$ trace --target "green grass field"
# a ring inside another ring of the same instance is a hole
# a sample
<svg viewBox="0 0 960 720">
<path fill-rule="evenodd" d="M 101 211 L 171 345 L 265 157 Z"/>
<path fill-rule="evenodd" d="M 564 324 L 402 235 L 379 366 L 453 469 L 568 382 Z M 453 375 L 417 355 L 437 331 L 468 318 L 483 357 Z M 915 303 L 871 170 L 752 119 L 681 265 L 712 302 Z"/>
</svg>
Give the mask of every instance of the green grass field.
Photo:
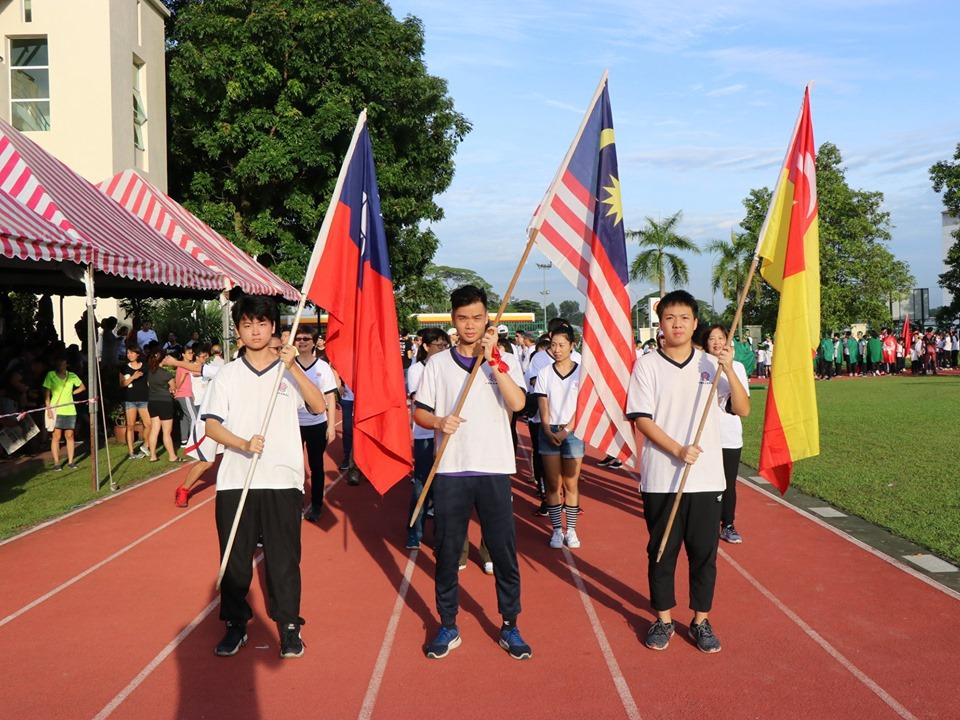
<svg viewBox="0 0 960 720">
<path fill-rule="evenodd" d="M 956 562 L 960 559 L 960 377 L 904 377 L 823 380 L 816 383 L 821 433 L 821 455 L 797 462 L 794 467 L 793 485 L 804 492 L 823 499 L 844 510 L 868 520 Z M 744 422 L 744 464 L 757 467 L 766 394 L 766 388 L 753 388 L 751 415 Z"/>
<path fill-rule="evenodd" d="M 100 493 L 93 491 L 90 472 L 90 457 L 85 455 L 78 462 L 78 470 L 65 469 L 57 472 L 50 469 L 51 462 L 38 459 L 27 463 L 13 474 L 0 478 L 0 539 L 43 521 L 63 514 L 80 505 L 111 494 L 107 472 L 107 451 L 102 447 L 99 454 L 101 485 Z M 127 458 L 126 446 L 117 445 L 111 441 L 110 451 L 113 459 L 113 479 L 120 489 L 167 471 L 176 466 L 161 456 L 160 462 L 150 464 L 146 459 L 132 461 Z M 62 452 L 62 462 L 65 462 L 65 448 Z"/>
</svg>

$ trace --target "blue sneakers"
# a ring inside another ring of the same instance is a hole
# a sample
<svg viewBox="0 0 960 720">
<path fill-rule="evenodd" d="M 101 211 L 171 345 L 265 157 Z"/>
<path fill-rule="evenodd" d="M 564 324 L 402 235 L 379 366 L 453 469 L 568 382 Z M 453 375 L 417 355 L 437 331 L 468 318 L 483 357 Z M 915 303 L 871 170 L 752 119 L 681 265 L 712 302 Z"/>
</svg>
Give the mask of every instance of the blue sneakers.
<svg viewBox="0 0 960 720">
<path fill-rule="evenodd" d="M 516 625 L 501 628 L 500 634 L 499 645 L 509 653 L 510 657 L 520 660 L 532 658 L 532 650 L 523 640 Z"/>
<path fill-rule="evenodd" d="M 426 657 L 433 659 L 438 659 L 446 657 L 452 649 L 459 647 L 462 641 L 459 631 L 456 626 L 449 628 L 441 626 L 436 638 L 426 646 Z"/>
</svg>

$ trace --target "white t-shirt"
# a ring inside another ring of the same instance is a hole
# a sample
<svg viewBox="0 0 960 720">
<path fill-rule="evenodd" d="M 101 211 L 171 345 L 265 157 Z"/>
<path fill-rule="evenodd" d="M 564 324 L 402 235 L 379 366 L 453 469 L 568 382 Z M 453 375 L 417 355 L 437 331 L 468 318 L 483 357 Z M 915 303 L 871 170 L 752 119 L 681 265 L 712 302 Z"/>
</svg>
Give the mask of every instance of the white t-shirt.
<svg viewBox="0 0 960 720">
<path fill-rule="evenodd" d="M 573 419 L 576 411 L 577 400 L 580 384 L 580 366 L 575 363 L 567 375 L 561 375 L 555 362 L 538 372 L 534 387 L 534 394 L 539 397 L 547 397 L 550 425 L 565 425 Z"/>
<path fill-rule="evenodd" d="M 226 429 L 244 440 L 260 433 L 276 377 L 278 360 L 262 371 L 254 370 L 244 356 L 223 366 L 208 387 L 201 419 L 218 419 Z M 297 411 L 306 405 L 290 372 L 285 371 L 279 387 L 275 406 L 265 437 L 264 450 L 250 484 L 250 489 L 297 489 L 303 492 L 304 480 L 303 450 L 301 443 Z M 225 448 L 217 477 L 217 491 L 242 489 L 252 456 L 234 448 Z"/>
<path fill-rule="evenodd" d="M 341 398 L 342 401 L 354 402 L 354 394 L 351 388 L 344 382 L 342 385 Z"/>
<path fill-rule="evenodd" d="M 448 442 L 438 469 L 439 473 L 474 472 L 488 474 L 512 474 L 516 472 L 515 453 L 510 430 L 512 413 L 505 404 L 490 366 L 480 357 L 475 362 L 483 362 L 459 415 L 464 421 Z M 416 404 L 440 417 L 452 413 L 470 372 L 470 367 L 453 348 L 435 354 L 428 359 L 417 391 Z M 520 389 L 524 389 L 524 381 L 516 356 L 504 352 L 501 359 L 508 365 L 508 375 Z M 436 437 L 438 444 L 442 434 L 437 430 Z"/>
<path fill-rule="evenodd" d="M 720 414 L 721 425 L 720 432 L 721 448 L 742 448 L 743 444 L 742 422 L 740 417 L 730 412 L 724 412 Z M 749 396 L 749 383 L 745 367 L 738 361 L 733 361 L 734 372 Z M 725 375 L 720 382 L 728 381 Z"/>
<path fill-rule="evenodd" d="M 143 350 L 151 342 L 157 342 L 158 340 L 156 333 L 153 329 L 147 331 L 141 330 L 136 333 L 138 345 Z"/>
<path fill-rule="evenodd" d="M 683 445 L 693 443 L 699 421 L 706 404 L 714 374 L 718 367 L 717 359 L 699 350 L 693 350 L 686 361 L 678 364 L 659 351 L 644 356 L 636 363 L 629 382 L 626 409 L 627 417 L 633 419 L 640 417 L 650 418 L 671 438 Z M 724 491 L 725 487 L 720 437 L 721 427 L 720 419 L 730 395 L 730 387 L 725 375 L 720 376 L 716 398 L 710 410 L 699 444 L 703 451 L 691 468 L 684 492 Z M 646 438 L 641 455 L 641 492 L 668 493 L 677 491 L 685 465 Z"/>
<path fill-rule="evenodd" d="M 524 378 L 526 383 L 525 390 L 531 394 L 534 390 L 536 381 L 539 371 L 553 362 L 553 358 L 544 350 L 539 350 L 532 355 L 524 372 Z M 528 421 L 534 423 L 541 423 L 539 408 L 534 415 L 529 417 Z"/>
<path fill-rule="evenodd" d="M 415 396 L 419 388 L 425 368 L 425 363 L 421 362 L 414 362 L 407 371 L 407 392 L 408 396 Z M 434 431 L 424 428 L 413 422 L 412 427 L 413 440 L 434 439 Z"/>
<path fill-rule="evenodd" d="M 301 365 L 304 372 L 314 385 L 319 388 L 324 395 L 335 392 L 337 388 L 335 378 L 329 364 L 319 358 L 315 358 L 313 363 L 305 367 Z M 327 412 L 314 413 L 305 406 L 298 411 L 299 426 L 311 426 L 318 425 L 327 421 Z"/>
</svg>

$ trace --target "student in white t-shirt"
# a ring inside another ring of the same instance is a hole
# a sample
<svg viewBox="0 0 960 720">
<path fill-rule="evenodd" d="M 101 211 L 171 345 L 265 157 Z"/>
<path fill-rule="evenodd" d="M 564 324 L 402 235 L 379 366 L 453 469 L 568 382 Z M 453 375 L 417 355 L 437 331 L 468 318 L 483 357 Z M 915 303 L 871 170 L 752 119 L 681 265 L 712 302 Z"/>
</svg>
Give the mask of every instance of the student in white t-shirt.
<svg viewBox="0 0 960 720">
<path fill-rule="evenodd" d="M 537 374 L 534 391 L 538 399 L 540 419 L 539 451 L 542 457 L 546 482 L 546 504 L 552 527 L 552 533 L 549 543 L 550 547 L 558 549 L 566 545 L 571 548 L 579 548 L 581 544 L 576 529 L 580 509 L 578 487 L 581 463 L 584 453 L 584 442 L 572 433 L 580 384 L 580 366 L 570 358 L 576 336 L 571 326 L 555 329 L 551 334 L 550 352 L 555 361 Z M 566 515 L 566 533 L 562 526 L 562 514 Z"/>
<path fill-rule="evenodd" d="M 324 395 L 295 362 L 297 351 L 274 336 L 277 305 L 270 297 L 243 295 L 235 302 L 232 315 L 245 349 L 243 356 L 223 366 L 207 388 L 203 412 L 207 436 L 225 448 L 217 476 L 215 517 L 222 555 L 225 549 L 253 455 L 259 456 L 221 585 L 220 618 L 226 622 L 226 633 L 214 651 L 218 656 L 233 656 L 247 640 L 246 626 L 253 614 L 246 598 L 253 575 L 252 562 L 258 539 L 262 537 L 267 580 L 270 616 L 278 625 L 281 658 L 299 657 L 305 652 L 299 629 L 305 621 L 300 616 L 300 538 L 304 483 L 304 466 L 297 411 L 306 404 L 317 413 L 325 410 Z M 266 436 L 260 433 L 278 373 L 282 374 Z"/>
<path fill-rule="evenodd" d="M 414 466 L 412 476 L 412 493 L 408 511 L 405 516 L 408 520 L 419 498 L 434 460 L 435 444 L 434 432 L 414 422 L 412 430 Z M 414 403 L 428 358 L 449 348 L 448 336 L 441 328 L 425 328 L 418 333 L 421 340 L 415 361 L 407 371 L 407 395 Z M 406 548 L 410 549 L 419 548 L 422 538 L 426 503 L 412 526 L 407 528 Z"/>
<path fill-rule="evenodd" d="M 512 414 L 523 409 L 526 400 L 522 373 L 514 355 L 499 352 L 496 330 L 488 327 L 487 297 L 484 290 L 467 284 L 451 293 L 452 321 L 457 330 L 458 344 L 447 351 L 439 352 L 428 360 L 418 387 L 414 420 L 420 426 L 435 431 L 437 440 L 443 435 L 449 435 L 433 486 L 436 544 L 436 598 L 441 627 L 435 639 L 424 648 L 428 658 L 443 658 L 462 641 L 457 626 L 459 561 L 470 517 L 476 507 L 485 543 L 492 558 L 499 611 L 503 619 L 498 642 L 515 659 L 528 659 L 533 653 L 521 636 L 515 622 L 520 611 L 520 585 L 510 476 L 516 472 L 515 454 L 510 433 Z M 482 363 L 459 416 L 452 414 L 474 364 Z"/>
<path fill-rule="evenodd" d="M 720 436 L 726 487 L 722 500 L 720 539 L 733 544 L 742 544 L 742 538 L 736 529 L 735 522 L 737 478 L 743 442 L 742 422 L 739 415 L 726 412 L 720 414 Z M 715 324 L 706 329 L 703 348 L 717 358 L 728 344 L 728 335 L 725 326 Z M 733 371 L 749 396 L 749 383 L 745 367 L 739 361 L 733 360 Z"/>
<path fill-rule="evenodd" d="M 323 506 L 324 484 L 325 479 L 324 458 L 326 447 L 336 437 L 336 399 L 337 383 L 329 364 L 315 355 L 315 347 L 318 333 L 315 327 L 298 327 L 295 339 L 295 346 L 298 351 L 297 363 L 308 377 L 324 394 L 325 412 L 316 413 L 307 408 L 302 408 L 298 411 L 301 439 L 305 445 L 311 477 L 311 502 L 304 512 L 304 519 L 313 522 L 318 522 Z"/>
<path fill-rule="evenodd" d="M 645 645 L 654 650 L 665 650 L 674 632 L 671 611 L 675 605 L 674 578 L 677 558 L 682 544 L 686 549 L 690 578 L 690 606 L 695 615 L 688 631 L 702 652 L 718 652 L 722 647 L 709 622 L 716 578 L 716 560 L 719 538 L 718 533 L 725 482 L 722 470 L 720 417 L 729 402 L 732 413 L 742 416 L 749 413 L 749 398 L 732 367 L 733 350 L 727 346 L 716 358 L 693 347 L 692 338 L 697 326 L 698 303 L 688 292 L 680 290 L 666 294 L 657 306 L 661 329 L 664 333 L 662 349 L 641 358 L 635 365 L 629 384 L 626 411 L 646 439 L 641 454 L 641 487 L 646 525 L 650 536 L 647 547 L 650 600 L 658 618 L 646 634 Z M 656 556 L 685 466 L 691 465 L 687 483 L 663 557 L 657 563 Z M 699 445 L 693 443 L 699 421 L 706 407 L 715 373 L 720 372 L 716 397 L 709 409 Z"/>
</svg>

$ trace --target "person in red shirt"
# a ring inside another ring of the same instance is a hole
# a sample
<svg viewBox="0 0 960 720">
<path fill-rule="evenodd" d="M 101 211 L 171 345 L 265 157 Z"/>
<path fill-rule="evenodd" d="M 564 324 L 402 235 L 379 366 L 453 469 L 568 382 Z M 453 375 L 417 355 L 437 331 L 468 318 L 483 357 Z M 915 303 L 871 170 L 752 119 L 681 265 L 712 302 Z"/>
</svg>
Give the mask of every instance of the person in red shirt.
<svg viewBox="0 0 960 720">
<path fill-rule="evenodd" d="M 893 374 L 896 367 L 896 362 L 897 340 L 889 328 L 883 328 L 881 341 L 882 343 L 882 360 L 884 364 L 884 372 L 887 374 Z"/>
</svg>

